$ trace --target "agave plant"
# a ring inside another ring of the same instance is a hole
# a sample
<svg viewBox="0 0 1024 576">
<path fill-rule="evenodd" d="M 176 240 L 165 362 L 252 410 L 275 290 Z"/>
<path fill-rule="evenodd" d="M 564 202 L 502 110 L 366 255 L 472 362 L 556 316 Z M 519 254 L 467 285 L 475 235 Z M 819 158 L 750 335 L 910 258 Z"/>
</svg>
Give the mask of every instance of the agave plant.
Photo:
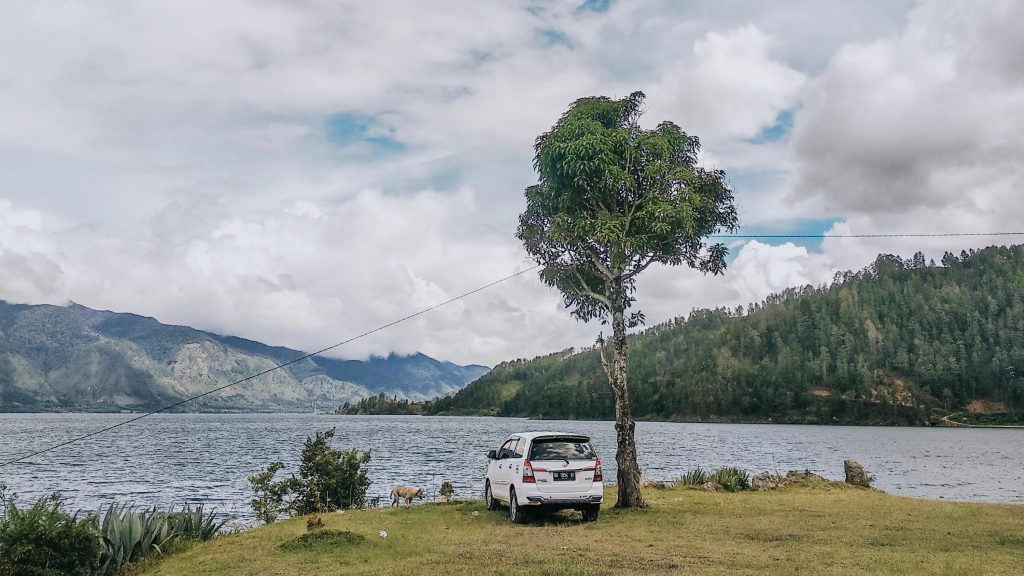
<svg viewBox="0 0 1024 576">
<path fill-rule="evenodd" d="M 101 569 L 96 574 L 103 576 L 115 574 L 125 565 L 153 553 L 162 554 L 162 547 L 177 534 L 166 514 L 160 512 L 156 509 L 140 510 L 126 504 L 118 505 L 111 503 L 98 526 L 106 549 L 102 559 Z"/>
<path fill-rule="evenodd" d="M 202 504 L 197 504 L 193 509 L 188 503 L 178 512 L 172 512 L 167 516 L 176 536 L 187 539 L 201 541 L 209 540 L 218 534 L 230 518 L 225 517 L 218 520 L 216 510 L 205 513 Z"/>
</svg>

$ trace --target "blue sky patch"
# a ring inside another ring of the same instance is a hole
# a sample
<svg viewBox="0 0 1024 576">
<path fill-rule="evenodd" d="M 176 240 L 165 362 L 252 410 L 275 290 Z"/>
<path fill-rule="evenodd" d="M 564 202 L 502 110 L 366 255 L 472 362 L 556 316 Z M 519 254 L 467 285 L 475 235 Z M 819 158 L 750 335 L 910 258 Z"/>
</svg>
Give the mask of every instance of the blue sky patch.
<svg viewBox="0 0 1024 576">
<path fill-rule="evenodd" d="M 587 10 L 595 12 L 604 12 L 608 10 L 614 0 L 585 0 L 579 7 L 580 10 Z"/>
<path fill-rule="evenodd" d="M 405 144 L 389 135 L 391 131 L 380 127 L 372 116 L 350 113 L 340 113 L 329 116 L 326 121 L 326 134 L 329 141 L 341 147 L 346 147 L 360 143 L 364 143 L 380 151 L 389 152 L 400 152 L 406 148 Z"/>
<path fill-rule="evenodd" d="M 765 128 L 755 137 L 750 141 L 754 143 L 759 143 L 776 142 L 786 139 L 792 131 L 794 110 L 785 110 L 778 115 L 774 124 Z"/>
<path fill-rule="evenodd" d="M 545 47 L 549 47 L 558 45 L 562 45 L 571 48 L 572 44 L 568 36 L 563 32 L 552 29 L 541 29 L 537 31 L 537 35 L 541 42 Z"/>
<path fill-rule="evenodd" d="M 756 238 L 761 243 L 776 245 L 791 242 L 796 245 L 805 247 L 810 251 L 820 252 L 823 238 L 807 238 L 801 236 L 819 236 L 824 234 L 843 219 L 839 218 L 829 218 L 821 219 L 800 218 L 763 223 L 741 227 L 736 233 L 741 236 L 748 235 L 759 235 L 778 236 L 780 237 Z M 728 245 L 733 241 L 730 239 L 719 239 Z M 738 238 L 742 242 L 747 242 L 750 238 Z"/>
</svg>

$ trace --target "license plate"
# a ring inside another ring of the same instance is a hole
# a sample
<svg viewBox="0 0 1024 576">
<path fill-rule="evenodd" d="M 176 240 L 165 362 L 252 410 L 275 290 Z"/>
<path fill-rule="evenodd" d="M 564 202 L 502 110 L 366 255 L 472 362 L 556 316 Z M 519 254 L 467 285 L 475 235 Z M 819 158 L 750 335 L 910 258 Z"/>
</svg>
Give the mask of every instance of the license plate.
<svg viewBox="0 0 1024 576">
<path fill-rule="evenodd" d="M 556 472 L 552 472 L 554 481 L 575 481 L 575 472 Z"/>
</svg>

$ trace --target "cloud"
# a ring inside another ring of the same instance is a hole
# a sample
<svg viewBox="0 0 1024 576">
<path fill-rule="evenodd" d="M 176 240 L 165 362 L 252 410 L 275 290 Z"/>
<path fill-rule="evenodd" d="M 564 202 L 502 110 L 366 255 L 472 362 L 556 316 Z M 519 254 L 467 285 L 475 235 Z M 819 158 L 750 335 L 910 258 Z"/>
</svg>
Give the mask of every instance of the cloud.
<svg viewBox="0 0 1024 576">
<path fill-rule="evenodd" d="M 1019 4 L 923 2 L 908 14 L 912 1 L 739 3 L 662 1 L 517 3 L 470 0 L 400 3 L 183 0 L 175 3 L 4 3 L 0 9 L 0 162 L 0 298 L 29 302 L 75 301 L 305 349 L 320 347 L 504 276 L 529 263 L 513 235 L 525 187 L 533 183 L 532 144 L 577 97 L 648 92 L 649 122 L 669 119 L 703 139 L 703 163 L 729 171 L 744 224 L 779 233 L 813 227 L 855 233 L 1013 228 L 1021 218 L 1022 41 L 1011 24 L 1021 19 Z M 440 358 L 487 363 L 591 343 L 600 326 L 574 323 L 556 295 L 530 274 L 337 351 L 349 357 L 420 350 Z M 830 239 L 813 246 L 737 242 L 731 268 L 720 278 L 678 268 L 651 269 L 640 280 L 639 305 L 654 323 L 705 306 L 744 304 L 795 283 L 826 282 L 837 268 L 862 268 L 879 252 L 941 251 L 965 240 Z"/>
<path fill-rule="evenodd" d="M 803 108 L 796 117 L 794 140 L 799 173 L 793 198 L 818 198 L 832 212 L 868 218 L 868 232 L 890 226 L 890 232 L 983 231 L 1015 225 L 1024 213 L 1024 207 L 1014 200 L 1024 185 L 1024 167 L 1018 159 L 1024 154 L 1024 62 L 1019 35 L 1012 33 L 1013 23 L 1024 16 L 1024 6 L 1015 2 L 987 2 L 983 9 L 975 2 L 925 2 L 911 13 L 906 27 L 898 36 L 843 47 L 809 89 Z"/>
</svg>

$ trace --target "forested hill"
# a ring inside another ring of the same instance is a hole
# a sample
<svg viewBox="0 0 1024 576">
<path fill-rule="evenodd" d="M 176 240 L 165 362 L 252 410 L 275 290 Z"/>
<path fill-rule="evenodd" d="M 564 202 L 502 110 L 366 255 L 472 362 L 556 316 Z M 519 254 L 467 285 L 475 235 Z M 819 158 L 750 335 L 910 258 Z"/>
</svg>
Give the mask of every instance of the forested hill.
<svg viewBox="0 0 1024 576">
<path fill-rule="evenodd" d="M 790 289 L 744 309 L 700 310 L 630 337 L 629 375 L 634 414 L 640 418 L 696 420 L 873 423 L 922 423 L 971 406 L 974 412 L 1024 411 L 1024 246 L 946 254 L 939 266 L 919 254 L 909 261 L 885 254 L 862 272 L 839 274 L 829 286 Z M 481 413 L 549 418 L 612 418 L 614 402 L 595 350 L 574 353 L 570 350 L 538 358 L 503 363 L 455 395 L 430 404 L 430 413 Z"/>
</svg>

